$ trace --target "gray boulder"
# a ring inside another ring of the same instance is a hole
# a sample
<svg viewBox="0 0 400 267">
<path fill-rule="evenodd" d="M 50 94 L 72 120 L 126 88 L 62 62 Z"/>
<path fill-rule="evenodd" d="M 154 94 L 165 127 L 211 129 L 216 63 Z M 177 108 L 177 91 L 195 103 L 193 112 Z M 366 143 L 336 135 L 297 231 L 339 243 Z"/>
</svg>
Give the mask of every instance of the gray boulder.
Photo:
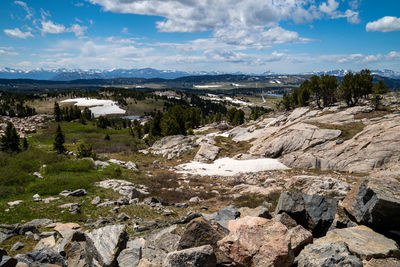
<svg viewBox="0 0 400 267">
<path fill-rule="evenodd" d="M 11 251 L 16 251 L 21 249 L 24 248 L 24 244 L 18 241 L 19 242 L 17 242 L 11 247 Z"/>
<path fill-rule="evenodd" d="M 93 244 L 97 251 L 99 256 L 99 261 L 102 266 L 113 266 L 116 264 L 116 260 L 119 254 L 126 246 L 128 239 L 128 235 L 126 232 L 126 225 L 110 225 L 105 227 L 94 230 L 91 232 L 87 233 L 87 235 L 93 242 Z"/>
<path fill-rule="evenodd" d="M 43 264 L 55 264 L 64 267 L 68 266 L 62 256 L 53 250 L 47 248 L 43 248 L 43 249 L 31 251 L 27 253 L 20 255 L 15 256 L 16 259 L 20 262 L 26 263 L 30 266 L 43 266 Z"/>
<path fill-rule="evenodd" d="M 164 261 L 163 266 L 164 267 L 216 267 L 216 257 L 213 251 L 213 248 L 209 245 L 199 247 L 186 249 L 181 251 L 173 252 L 169 253 Z"/>
<path fill-rule="evenodd" d="M 311 244 L 306 246 L 300 253 L 296 260 L 298 267 L 336 267 L 340 266 L 353 267 L 362 267 L 363 265 L 361 261 L 356 257 L 351 255 L 347 248 L 344 244 L 336 243 L 330 244 Z"/>
<path fill-rule="evenodd" d="M 216 216 L 212 219 L 222 225 L 223 227 L 227 228 L 227 225 L 230 220 L 234 220 L 240 217 L 240 213 L 238 209 L 236 207 L 232 206 L 230 207 L 224 208 L 217 212 Z"/>
<path fill-rule="evenodd" d="M 312 231 L 314 237 L 319 237 L 325 235 L 333 221 L 336 213 L 338 200 L 318 195 L 307 195 L 295 192 L 285 192 L 284 190 L 281 194 L 276 210 L 276 214 L 286 213 L 298 223 L 307 229 Z"/>
<path fill-rule="evenodd" d="M 355 185 L 343 201 L 343 206 L 351 218 L 355 220 L 358 224 L 364 224 L 379 232 L 387 234 L 395 233 L 400 231 L 400 184 L 398 181 L 391 179 L 370 179 L 363 179 Z M 400 240 L 399 234 L 396 240 Z"/>
</svg>

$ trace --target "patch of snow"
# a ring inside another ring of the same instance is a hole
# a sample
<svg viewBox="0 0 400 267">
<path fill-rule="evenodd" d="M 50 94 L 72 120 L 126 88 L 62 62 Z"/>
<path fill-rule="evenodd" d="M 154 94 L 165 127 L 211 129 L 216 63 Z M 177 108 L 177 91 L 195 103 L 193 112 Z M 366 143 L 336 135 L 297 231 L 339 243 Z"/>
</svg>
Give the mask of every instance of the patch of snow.
<svg viewBox="0 0 400 267">
<path fill-rule="evenodd" d="M 246 173 L 254 173 L 263 171 L 278 170 L 285 170 L 289 168 L 280 162 L 276 159 L 265 158 L 245 160 L 237 160 L 230 158 L 222 158 L 217 160 L 210 164 L 206 163 L 197 162 L 193 161 L 189 163 L 179 165 L 175 167 L 177 172 L 187 174 L 199 175 L 204 176 L 235 176 L 239 174 Z"/>
<path fill-rule="evenodd" d="M 94 117 L 98 117 L 103 115 L 118 114 L 124 114 L 127 112 L 126 111 L 120 108 L 115 101 L 109 100 L 98 99 L 84 98 L 77 98 L 73 99 L 69 99 L 61 101 L 61 103 L 75 103 L 74 105 L 81 107 L 89 107 L 90 110 L 94 116 Z"/>
</svg>

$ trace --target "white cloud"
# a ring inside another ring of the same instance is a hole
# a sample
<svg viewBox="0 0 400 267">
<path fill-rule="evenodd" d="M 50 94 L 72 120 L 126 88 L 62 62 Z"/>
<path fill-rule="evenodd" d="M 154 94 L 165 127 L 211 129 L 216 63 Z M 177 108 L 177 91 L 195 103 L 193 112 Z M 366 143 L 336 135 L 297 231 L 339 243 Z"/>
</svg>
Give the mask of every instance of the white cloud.
<svg viewBox="0 0 400 267">
<path fill-rule="evenodd" d="M 74 24 L 67 30 L 71 32 L 72 32 L 78 37 L 80 37 L 84 35 L 87 29 L 87 27 L 86 26 L 82 26 L 78 24 Z"/>
<path fill-rule="evenodd" d="M 368 31 L 372 31 L 387 32 L 400 31 L 400 18 L 395 17 L 391 16 L 386 16 L 376 21 L 370 22 L 366 25 L 366 30 Z"/>
<path fill-rule="evenodd" d="M 64 25 L 55 23 L 50 20 L 46 20 L 48 21 L 41 21 L 42 28 L 41 29 L 42 35 L 43 35 L 47 33 L 52 34 L 58 34 L 63 33 L 67 31 L 67 29 Z"/>
<path fill-rule="evenodd" d="M 334 14 L 339 6 L 339 2 L 337 2 L 334 0 L 328 0 L 328 1 L 323 3 L 319 6 L 319 10 L 327 14 L 332 15 Z"/>
<path fill-rule="evenodd" d="M 48 21 L 41 21 L 41 23 L 42 27 L 40 29 L 43 35 L 47 34 L 45 33 L 54 34 L 59 34 L 69 32 L 71 32 L 75 34 L 75 36 L 80 37 L 84 35 L 88 27 L 77 24 L 70 25 L 72 26 L 68 28 L 64 25 L 55 23 L 50 20 L 46 20 Z"/>
<path fill-rule="evenodd" d="M 128 33 L 129 31 L 130 30 L 126 27 L 124 27 L 123 29 L 122 27 L 121 33 Z"/>
<path fill-rule="evenodd" d="M 385 54 L 385 57 L 388 60 L 393 60 L 400 61 L 400 52 L 394 51 L 389 52 L 386 56 Z"/>
<path fill-rule="evenodd" d="M 26 32 L 22 32 L 19 28 L 16 28 L 12 29 L 6 29 L 5 28 L 4 33 L 11 37 L 16 38 L 25 39 L 29 37 L 34 37 L 32 33 L 28 31 Z"/>
<path fill-rule="evenodd" d="M 14 51 L 13 52 L 14 48 L 12 47 L 0 47 L 0 55 L 4 55 L 13 56 L 19 55 L 19 53 Z"/>
<path fill-rule="evenodd" d="M 336 62 L 339 63 L 354 63 L 365 64 L 370 63 L 381 62 L 385 60 L 390 61 L 395 61 L 400 60 L 400 53 L 396 51 L 391 51 L 385 55 L 379 54 L 372 54 L 368 55 L 360 54 L 338 55 L 334 55 L 330 57 L 331 60 Z"/>
<path fill-rule="evenodd" d="M 30 8 L 25 2 L 21 1 L 14 1 L 14 4 L 21 6 L 25 11 L 27 13 L 25 18 L 27 19 L 31 19 L 33 16 L 33 9 Z"/>
</svg>

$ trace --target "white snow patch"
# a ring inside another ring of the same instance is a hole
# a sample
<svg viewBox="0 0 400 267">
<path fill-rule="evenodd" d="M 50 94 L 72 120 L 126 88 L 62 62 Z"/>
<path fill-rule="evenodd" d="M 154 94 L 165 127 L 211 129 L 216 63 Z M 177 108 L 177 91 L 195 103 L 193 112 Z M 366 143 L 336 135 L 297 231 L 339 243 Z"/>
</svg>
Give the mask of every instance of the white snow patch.
<svg viewBox="0 0 400 267">
<path fill-rule="evenodd" d="M 193 161 L 189 163 L 179 165 L 175 167 L 177 172 L 181 173 L 197 175 L 206 176 L 234 176 L 243 173 L 254 173 L 263 171 L 278 170 L 285 170 L 290 168 L 281 163 L 276 159 L 265 158 L 246 160 L 237 160 L 230 158 L 222 158 L 217 160 L 210 164 L 206 163 L 197 162 Z"/>
<path fill-rule="evenodd" d="M 89 107 L 90 110 L 94 116 L 94 117 L 98 117 L 103 115 L 118 114 L 124 114 L 127 112 L 126 111 L 120 108 L 117 104 L 117 102 L 110 100 L 99 99 L 83 98 L 77 98 L 73 99 L 69 99 L 61 101 L 61 103 L 69 103 L 74 102 L 76 106 L 83 107 Z"/>
</svg>

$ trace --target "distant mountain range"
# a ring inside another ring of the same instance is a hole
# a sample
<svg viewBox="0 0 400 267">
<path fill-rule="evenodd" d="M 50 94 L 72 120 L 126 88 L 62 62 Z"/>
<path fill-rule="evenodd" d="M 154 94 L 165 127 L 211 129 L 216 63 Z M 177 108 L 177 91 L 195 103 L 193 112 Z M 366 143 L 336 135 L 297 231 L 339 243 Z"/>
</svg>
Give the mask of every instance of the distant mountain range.
<svg viewBox="0 0 400 267">
<path fill-rule="evenodd" d="M 0 68 L 0 79 L 27 79 L 42 80 L 65 81 L 99 79 L 132 78 L 140 78 L 151 79 L 155 78 L 168 79 L 173 79 L 190 76 L 218 75 L 225 74 L 260 76 L 268 76 L 289 75 L 287 74 L 281 74 L 268 71 L 261 74 L 247 73 L 242 73 L 238 72 L 234 73 L 210 72 L 205 71 L 191 72 L 172 70 L 159 70 L 151 68 L 133 69 L 122 69 L 100 70 L 94 69 L 90 70 L 70 69 L 58 69 L 48 70 L 42 69 L 24 70 L 8 68 Z M 393 79 L 400 79 L 400 72 L 384 69 L 386 70 L 371 70 L 372 74 Z M 319 75 L 323 74 L 334 75 L 340 77 L 344 76 L 349 70 L 341 70 L 323 71 L 317 71 L 298 74 L 301 75 Z"/>
</svg>

